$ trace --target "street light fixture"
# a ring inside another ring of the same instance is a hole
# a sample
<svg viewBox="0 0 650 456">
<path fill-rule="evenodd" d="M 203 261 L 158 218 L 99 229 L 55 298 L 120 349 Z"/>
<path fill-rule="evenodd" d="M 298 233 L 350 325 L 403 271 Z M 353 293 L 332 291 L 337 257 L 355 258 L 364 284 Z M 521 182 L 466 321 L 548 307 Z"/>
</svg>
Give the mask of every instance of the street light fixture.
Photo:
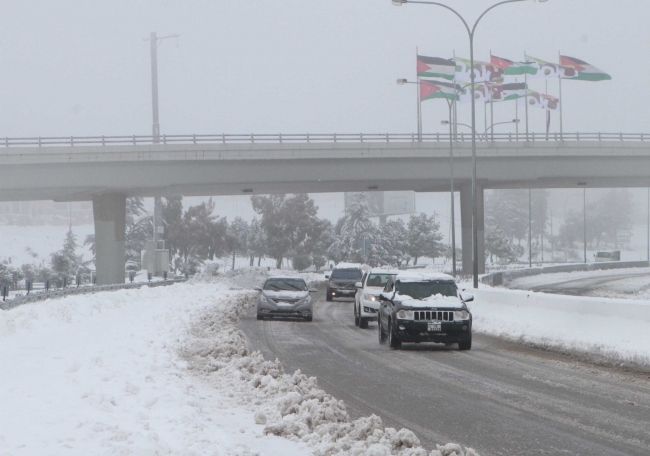
<svg viewBox="0 0 650 456">
<path fill-rule="evenodd" d="M 392 4 L 396 6 L 401 6 L 405 4 L 418 4 L 442 7 L 451 12 L 459 18 L 463 24 L 468 34 L 470 49 L 470 71 L 471 93 L 472 157 L 472 164 L 473 168 L 472 177 L 472 254 L 473 284 L 474 288 L 478 288 L 478 277 L 479 273 L 478 256 L 478 216 L 477 193 L 477 168 L 476 145 L 476 119 L 475 90 L 476 78 L 474 70 L 474 39 L 477 28 L 482 19 L 492 10 L 502 5 L 513 3 L 526 2 L 534 2 L 543 3 L 548 0 L 503 0 L 487 8 L 478 18 L 471 27 L 466 19 L 455 9 L 443 3 L 432 1 L 406 0 L 392 0 Z"/>
</svg>

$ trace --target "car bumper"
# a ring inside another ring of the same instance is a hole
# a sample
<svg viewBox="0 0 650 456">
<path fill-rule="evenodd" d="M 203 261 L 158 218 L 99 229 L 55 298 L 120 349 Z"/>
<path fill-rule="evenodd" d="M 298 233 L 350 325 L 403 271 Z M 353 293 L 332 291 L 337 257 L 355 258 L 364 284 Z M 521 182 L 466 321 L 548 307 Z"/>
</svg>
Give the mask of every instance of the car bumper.
<svg viewBox="0 0 650 456">
<path fill-rule="evenodd" d="M 356 294 L 356 289 L 345 289 L 329 288 L 329 292 L 333 298 L 341 297 L 354 297 Z"/>
<path fill-rule="evenodd" d="M 313 305 L 311 304 L 296 306 L 274 306 L 267 304 L 262 305 L 258 305 L 257 310 L 258 315 L 266 317 L 282 317 L 287 318 L 291 317 L 298 318 L 305 318 L 313 315 Z"/>
<path fill-rule="evenodd" d="M 428 321 L 397 320 L 397 334 L 401 341 L 406 342 L 425 342 L 452 343 L 464 341 L 471 336 L 472 320 L 448 322 L 443 321 L 440 325 L 440 331 L 430 331 Z"/>
</svg>

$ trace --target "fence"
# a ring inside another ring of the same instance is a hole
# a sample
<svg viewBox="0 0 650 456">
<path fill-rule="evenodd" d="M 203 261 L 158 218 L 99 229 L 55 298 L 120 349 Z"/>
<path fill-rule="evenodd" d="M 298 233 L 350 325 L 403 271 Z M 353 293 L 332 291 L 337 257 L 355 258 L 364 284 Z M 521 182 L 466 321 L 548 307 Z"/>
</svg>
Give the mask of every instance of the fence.
<svg viewBox="0 0 650 456">
<path fill-rule="evenodd" d="M 117 136 L 22 137 L 14 138 L 0 138 L 0 147 L 46 147 L 59 146 L 63 147 L 86 146 L 140 145 L 173 144 L 267 144 L 354 143 L 449 143 L 451 135 L 442 133 L 426 133 L 419 136 L 414 133 L 306 133 L 304 134 L 210 134 L 164 135 L 158 137 L 143 135 Z M 551 141 L 558 142 L 650 142 L 650 134 L 640 133 L 552 133 L 548 135 L 541 133 L 518 134 L 514 133 L 497 133 L 486 135 L 477 135 L 477 141 L 484 143 L 531 143 Z M 469 133 L 459 133 L 452 138 L 458 143 L 469 143 L 472 139 Z"/>
</svg>

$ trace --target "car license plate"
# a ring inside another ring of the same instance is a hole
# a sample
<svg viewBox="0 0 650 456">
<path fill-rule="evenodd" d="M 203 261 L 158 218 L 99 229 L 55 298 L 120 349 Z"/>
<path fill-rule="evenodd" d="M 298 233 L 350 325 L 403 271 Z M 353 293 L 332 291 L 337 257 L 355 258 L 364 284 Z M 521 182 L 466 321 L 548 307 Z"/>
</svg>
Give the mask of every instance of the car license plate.
<svg viewBox="0 0 650 456">
<path fill-rule="evenodd" d="M 431 332 L 441 332 L 442 328 L 441 322 L 428 322 L 428 331 Z"/>
</svg>

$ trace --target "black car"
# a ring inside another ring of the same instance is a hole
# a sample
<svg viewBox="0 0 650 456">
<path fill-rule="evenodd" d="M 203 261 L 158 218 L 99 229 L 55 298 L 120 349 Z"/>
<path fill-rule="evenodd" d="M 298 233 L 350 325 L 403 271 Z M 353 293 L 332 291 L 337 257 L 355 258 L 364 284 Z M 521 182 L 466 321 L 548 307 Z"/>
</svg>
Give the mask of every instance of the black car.
<svg viewBox="0 0 650 456">
<path fill-rule="evenodd" d="M 387 283 L 383 293 L 379 297 L 380 301 L 378 323 L 378 335 L 380 345 L 388 342 L 391 348 L 400 349 L 402 342 L 418 343 L 423 342 L 448 343 L 458 343 L 459 350 L 470 350 L 472 343 L 472 316 L 465 303 L 473 300 L 472 296 L 463 296 L 459 291 L 453 278 L 448 275 L 421 271 L 416 273 L 412 272 L 401 273 Z"/>
<path fill-rule="evenodd" d="M 363 274 L 361 266 L 345 266 L 341 267 L 337 266 L 331 273 L 327 287 L 326 294 L 326 300 L 331 301 L 335 298 L 345 297 L 354 299 L 357 291 L 356 283 L 361 281 Z"/>
</svg>

